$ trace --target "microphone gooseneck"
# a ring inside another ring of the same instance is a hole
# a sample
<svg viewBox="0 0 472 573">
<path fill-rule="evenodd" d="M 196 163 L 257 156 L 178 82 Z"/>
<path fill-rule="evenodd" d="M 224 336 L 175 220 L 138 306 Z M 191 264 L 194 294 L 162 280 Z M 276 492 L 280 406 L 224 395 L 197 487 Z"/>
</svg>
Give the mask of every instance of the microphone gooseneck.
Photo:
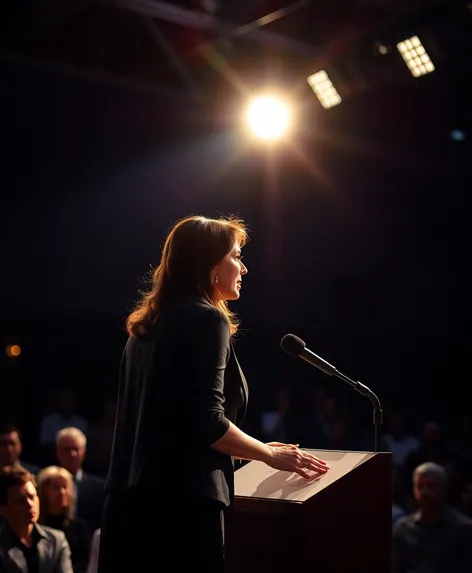
<svg viewBox="0 0 472 573">
<path fill-rule="evenodd" d="M 374 409 L 373 413 L 374 433 L 374 451 L 378 453 L 380 444 L 380 427 L 382 423 L 382 411 L 379 399 L 369 388 L 360 382 L 352 380 L 345 375 L 341 373 L 333 366 L 306 348 L 305 342 L 294 334 L 286 334 L 282 339 L 280 345 L 283 351 L 289 355 L 296 358 L 300 358 L 321 370 L 326 374 L 333 376 L 333 375 L 346 382 L 358 392 L 371 400 Z"/>
</svg>

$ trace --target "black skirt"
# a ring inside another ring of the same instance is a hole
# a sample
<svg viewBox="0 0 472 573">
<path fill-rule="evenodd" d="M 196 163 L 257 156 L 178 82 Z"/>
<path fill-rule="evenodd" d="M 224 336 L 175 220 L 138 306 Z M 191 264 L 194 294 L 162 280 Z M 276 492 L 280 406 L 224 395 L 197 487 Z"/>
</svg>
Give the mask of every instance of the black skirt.
<svg viewBox="0 0 472 573">
<path fill-rule="evenodd" d="M 224 573 L 224 516 L 225 506 L 217 501 L 201 498 L 181 497 L 178 491 L 168 491 L 165 496 L 149 487 L 148 491 L 132 490 L 108 493 L 103 507 L 98 566 L 98 573 L 140 573 L 144 571 L 162 571 L 168 573 L 184 573 L 188 571 L 204 571 L 208 573 Z"/>
</svg>

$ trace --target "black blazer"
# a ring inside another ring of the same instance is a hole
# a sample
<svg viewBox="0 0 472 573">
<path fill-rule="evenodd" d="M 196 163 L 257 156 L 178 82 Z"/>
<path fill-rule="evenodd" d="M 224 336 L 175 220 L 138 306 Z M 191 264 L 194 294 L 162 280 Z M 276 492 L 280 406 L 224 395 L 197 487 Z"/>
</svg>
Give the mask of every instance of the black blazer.
<svg viewBox="0 0 472 573">
<path fill-rule="evenodd" d="M 183 495 L 202 497 L 217 500 L 228 506 L 232 503 L 234 494 L 234 469 L 231 457 L 218 452 L 210 446 L 227 432 L 229 421 L 241 426 L 247 408 L 248 390 L 244 375 L 237 360 L 231 340 L 228 320 L 222 312 L 200 299 L 187 299 L 168 305 L 163 311 L 149 334 L 141 339 L 130 337 L 126 343 L 121 364 L 114 438 L 109 471 L 105 487 L 107 491 L 123 491 L 129 488 L 139 488 L 168 495 L 169 488 Z"/>
<path fill-rule="evenodd" d="M 104 492 L 105 480 L 101 477 L 89 473 L 84 471 L 80 480 L 76 481 L 77 497 L 76 516 L 87 522 L 91 532 L 100 527 L 102 510 L 104 501 Z"/>
<path fill-rule="evenodd" d="M 41 521 L 41 525 L 64 532 L 67 541 L 70 549 L 73 573 L 86 573 L 90 555 L 92 534 L 86 521 L 80 518 L 76 518 L 69 520 L 63 516 L 52 516 L 52 515 Z"/>
</svg>

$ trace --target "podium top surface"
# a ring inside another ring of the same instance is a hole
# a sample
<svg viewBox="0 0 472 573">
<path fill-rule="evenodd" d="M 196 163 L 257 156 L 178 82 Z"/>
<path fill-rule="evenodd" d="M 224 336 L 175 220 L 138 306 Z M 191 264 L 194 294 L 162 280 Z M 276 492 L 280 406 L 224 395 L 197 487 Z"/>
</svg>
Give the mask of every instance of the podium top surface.
<svg viewBox="0 0 472 573">
<path fill-rule="evenodd" d="M 276 470 L 262 462 L 252 461 L 235 471 L 235 496 L 240 497 L 247 497 L 287 501 L 303 503 L 313 496 L 377 454 L 370 452 L 333 451 L 304 449 L 327 462 L 329 469 L 327 473 L 321 476 L 314 475 L 313 479 L 307 479 L 300 476 L 296 473 Z"/>
</svg>

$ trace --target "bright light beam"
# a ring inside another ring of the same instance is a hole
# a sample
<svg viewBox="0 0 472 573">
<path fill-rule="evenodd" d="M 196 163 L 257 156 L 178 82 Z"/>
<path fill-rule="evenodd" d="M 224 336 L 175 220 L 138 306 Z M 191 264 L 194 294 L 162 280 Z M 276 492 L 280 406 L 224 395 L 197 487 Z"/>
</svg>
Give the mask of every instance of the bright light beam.
<svg viewBox="0 0 472 573">
<path fill-rule="evenodd" d="M 260 139 L 265 140 L 275 140 L 283 136 L 289 127 L 290 119 L 290 114 L 287 105 L 282 101 L 274 97 L 268 96 L 255 99 L 249 106 L 247 112 L 247 122 L 253 134 Z"/>
</svg>

